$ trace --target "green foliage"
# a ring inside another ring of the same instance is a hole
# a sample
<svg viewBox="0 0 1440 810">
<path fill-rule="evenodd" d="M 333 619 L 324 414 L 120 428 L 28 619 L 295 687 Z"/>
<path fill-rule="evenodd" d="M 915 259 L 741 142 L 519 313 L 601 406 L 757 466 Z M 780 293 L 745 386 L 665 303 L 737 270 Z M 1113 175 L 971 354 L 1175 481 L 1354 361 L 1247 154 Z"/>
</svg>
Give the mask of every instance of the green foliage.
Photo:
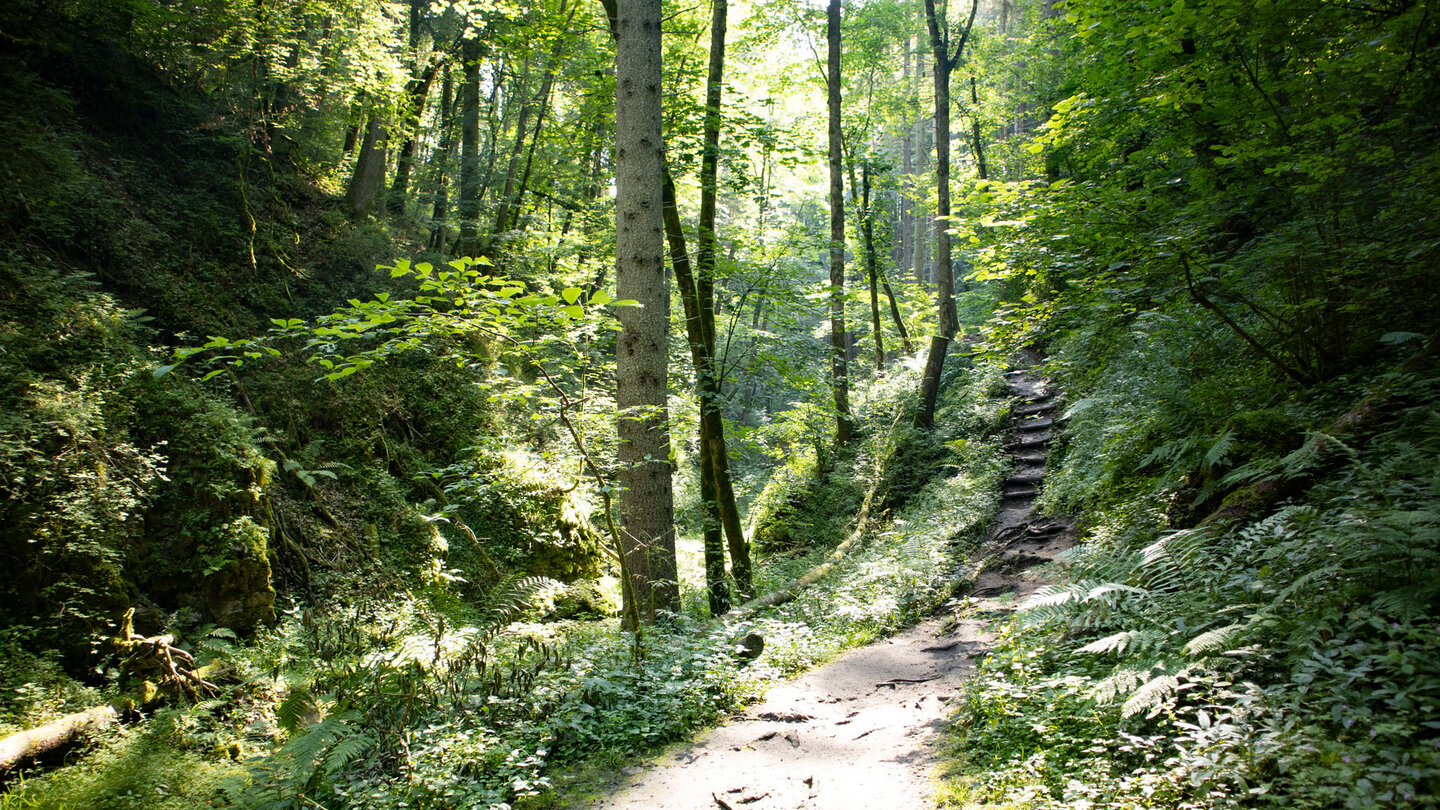
<svg viewBox="0 0 1440 810">
<path fill-rule="evenodd" d="M 1068 556 L 1065 582 L 1041 592 L 970 687 L 958 739 L 964 746 L 960 796 L 965 801 L 1015 801 L 1024 794 L 1038 807 L 1110 796 L 1142 807 L 1247 806 L 1355 807 L 1434 802 L 1440 772 L 1433 727 L 1440 712 L 1440 651 L 1435 644 L 1440 484 L 1433 474 L 1440 449 L 1440 422 L 1422 406 L 1404 409 L 1342 469 L 1311 490 L 1306 499 L 1252 525 L 1222 532 L 1207 528 L 1162 532 L 1148 491 L 1092 502 L 1090 538 Z M 1422 402 L 1436 390 L 1433 378 L 1394 379 L 1404 398 Z M 1109 420 L 1078 421 L 1075 430 L 1092 433 Z"/>
</svg>

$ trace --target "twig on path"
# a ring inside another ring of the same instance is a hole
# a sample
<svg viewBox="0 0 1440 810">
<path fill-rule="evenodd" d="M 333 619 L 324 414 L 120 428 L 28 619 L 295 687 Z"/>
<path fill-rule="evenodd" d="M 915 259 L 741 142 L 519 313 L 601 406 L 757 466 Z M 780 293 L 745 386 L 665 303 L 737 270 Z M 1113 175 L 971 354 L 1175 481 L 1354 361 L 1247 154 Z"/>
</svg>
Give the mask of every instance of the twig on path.
<svg viewBox="0 0 1440 810">
<path fill-rule="evenodd" d="M 894 689 L 901 685 L 915 684 L 924 683 L 938 679 L 940 675 L 936 675 L 927 677 L 915 679 L 907 678 L 893 678 L 886 681 L 875 684 L 875 688 L 888 687 Z"/>
</svg>

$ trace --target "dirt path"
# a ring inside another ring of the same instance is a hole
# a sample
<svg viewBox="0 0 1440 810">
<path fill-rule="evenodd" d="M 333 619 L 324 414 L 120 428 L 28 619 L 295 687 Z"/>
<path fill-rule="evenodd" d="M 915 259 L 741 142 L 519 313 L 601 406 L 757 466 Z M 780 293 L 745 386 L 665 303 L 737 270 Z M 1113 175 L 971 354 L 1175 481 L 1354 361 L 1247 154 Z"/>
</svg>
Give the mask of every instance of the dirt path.
<svg viewBox="0 0 1440 810">
<path fill-rule="evenodd" d="M 976 577 L 964 619 L 935 618 L 883 641 L 849 653 L 799 679 L 772 689 L 766 700 L 651 765 L 626 770 L 620 791 L 596 804 L 594 809 L 659 808 L 666 810 L 780 810 L 784 808 L 815 808 L 819 810 L 906 810 L 933 806 L 933 752 L 949 711 L 948 702 L 989 646 L 987 626 L 1043 583 L 1030 569 L 1050 560 L 1072 542 L 1068 523 L 1030 520 L 1031 505 L 1043 472 L 1055 400 L 1041 381 L 1029 372 L 1013 372 L 1007 379 L 1020 400 L 1009 446 L 1017 464 L 1005 485 L 1005 500 L 987 542 L 992 551 Z"/>
</svg>

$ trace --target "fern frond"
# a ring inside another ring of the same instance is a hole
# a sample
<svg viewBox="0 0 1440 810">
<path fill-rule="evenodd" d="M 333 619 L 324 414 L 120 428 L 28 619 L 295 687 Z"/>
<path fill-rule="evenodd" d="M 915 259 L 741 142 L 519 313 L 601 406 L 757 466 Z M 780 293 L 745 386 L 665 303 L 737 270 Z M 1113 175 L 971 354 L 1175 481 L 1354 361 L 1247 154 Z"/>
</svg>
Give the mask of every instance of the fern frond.
<svg viewBox="0 0 1440 810">
<path fill-rule="evenodd" d="M 1161 707 L 1166 699 L 1178 689 L 1179 681 L 1175 674 L 1165 673 L 1154 677 L 1142 685 L 1122 704 L 1121 711 L 1122 717 L 1129 718 L 1141 713 L 1153 711 Z"/>
<path fill-rule="evenodd" d="M 1226 431 L 1214 442 L 1204 456 L 1204 465 L 1209 468 L 1214 468 L 1227 459 L 1230 450 L 1234 443 L 1236 437 L 1234 431 Z"/>
<path fill-rule="evenodd" d="M 1149 596 L 1149 591 L 1143 588 L 1125 584 L 1112 582 L 1099 585 L 1088 590 L 1083 598 L 1083 601 L 1093 601 L 1112 593 L 1131 593 L 1143 596 Z"/>
<path fill-rule="evenodd" d="M 1153 669 L 1153 664 L 1140 667 L 1127 667 L 1115 670 L 1111 675 L 1096 683 L 1090 692 L 1090 698 L 1103 705 L 1113 702 L 1117 697 L 1130 694 L 1143 683 L 1147 680 L 1149 674 Z"/>
<path fill-rule="evenodd" d="M 378 741 L 368 734 L 362 732 L 341 739 L 329 749 L 325 756 L 324 766 L 327 772 L 332 774 L 343 769 L 357 759 L 372 750 L 378 745 Z"/>
<path fill-rule="evenodd" d="M 1022 605 L 1022 610 L 1028 610 L 1036 608 L 1062 605 L 1074 601 L 1078 601 L 1085 591 L 1072 584 L 1043 585 Z"/>
<path fill-rule="evenodd" d="M 315 700 L 309 691 L 304 689 L 297 689 L 290 692 L 276 707 L 276 717 L 281 728 L 292 733 L 298 729 L 301 719 L 315 708 Z"/>
<path fill-rule="evenodd" d="M 1244 629 L 1244 625 L 1236 623 L 1223 627 L 1211 629 L 1193 638 L 1184 646 L 1183 651 L 1190 655 L 1200 655 L 1229 646 L 1234 638 Z"/>
<path fill-rule="evenodd" d="M 1128 630 L 1112 634 L 1090 643 L 1078 649 L 1079 653 L 1104 654 L 1111 653 L 1122 654 L 1129 648 L 1142 648 L 1154 646 L 1157 640 L 1162 641 L 1166 635 L 1160 631 L 1148 630 Z"/>
</svg>

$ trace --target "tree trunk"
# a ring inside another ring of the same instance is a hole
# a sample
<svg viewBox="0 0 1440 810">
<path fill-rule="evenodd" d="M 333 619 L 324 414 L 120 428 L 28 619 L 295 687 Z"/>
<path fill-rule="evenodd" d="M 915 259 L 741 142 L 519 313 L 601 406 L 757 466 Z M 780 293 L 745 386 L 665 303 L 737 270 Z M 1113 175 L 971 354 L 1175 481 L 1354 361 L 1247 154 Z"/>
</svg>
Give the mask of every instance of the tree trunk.
<svg viewBox="0 0 1440 810">
<path fill-rule="evenodd" d="M 619 299 L 635 299 L 641 306 L 619 308 L 620 331 L 616 348 L 616 391 L 620 504 L 624 558 L 630 581 L 628 614 L 643 622 L 653 621 L 656 611 L 678 607 L 669 440 L 666 405 L 668 313 L 666 309 L 662 235 L 661 42 L 661 0 L 618 0 L 615 29 L 617 44 L 616 97 L 616 288 Z"/>
<path fill-rule="evenodd" d="M 704 511 L 703 550 L 710 615 L 719 615 L 729 609 L 730 597 L 725 580 L 723 524 L 716 480 L 716 466 L 712 457 L 713 445 L 709 435 L 711 428 L 705 403 L 711 397 L 714 375 L 711 369 L 710 344 L 706 336 L 699 298 L 677 205 L 674 185 L 667 169 L 663 179 L 664 224 L 672 265 L 686 320 L 687 340 L 696 374 L 697 397 L 700 401 L 699 416 L 699 455 L 701 497 Z"/>
<path fill-rule="evenodd" d="M 988 170 L 983 146 L 979 116 L 979 106 L 976 79 L 972 76 L 970 82 L 972 106 L 971 110 L 973 147 L 977 162 L 977 174 L 979 179 L 988 180 Z"/>
<path fill-rule="evenodd" d="M 518 220 L 518 212 L 527 186 L 535 145 L 539 139 L 555 74 L 565 43 L 569 25 L 574 16 L 576 8 L 572 8 L 563 29 L 552 45 L 536 96 L 522 107 L 517 125 L 516 137 L 507 168 L 506 181 L 497 212 L 494 233 L 496 238 L 514 227 Z M 520 156 L 524 149 L 528 120 L 533 115 L 536 120 L 530 140 L 531 146 L 523 177 L 516 188 Z M 559 13 L 564 15 L 569 0 L 562 0 Z"/>
<path fill-rule="evenodd" d="M 873 229 L 873 214 L 870 201 L 871 193 L 871 167 L 867 160 L 862 166 L 861 195 L 861 208 L 860 213 L 863 237 L 865 245 L 865 258 L 870 298 L 872 329 L 875 345 L 876 371 L 883 370 L 885 357 L 882 325 L 878 298 L 877 265 Z"/>
<path fill-rule="evenodd" d="M 9 770 L 25 762 L 60 749 L 81 738 L 84 734 L 102 729 L 120 716 L 112 706 L 104 705 L 69 715 L 37 728 L 13 734 L 0 740 L 0 773 Z"/>
<path fill-rule="evenodd" d="M 900 313 L 896 299 L 886 274 L 882 271 L 880 275 L 880 281 L 888 301 L 890 313 L 902 342 L 903 352 L 906 356 L 913 354 L 914 350 L 907 328 Z"/>
<path fill-rule="evenodd" d="M 713 469 L 719 515 L 723 525 L 731 558 L 731 572 L 740 596 L 747 599 L 753 592 L 749 547 L 743 532 L 728 462 L 728 451 L 720 408 L 721 380 L 718 364 L 714 303 L 714 281 L 716 261 L 716 222 L 719 143 L 728 7 L 726 0 L 713 0 L 711 37 L 706 89 L 706 115 L 703 127 L 703 147 L 700 177 L 701 194 L 697 240 L 697 275 L 695 293 L 706 357 L 706 368 L 703 372 L 697 367 L 697 374 L 704 374 L 699 390 L 704 442 L 708 448 L 706 455 Z"/>
<path fill-rule="evenodd" d="M 353 174 L 346 193 L 346 204 L 349 214 L 354 218 L 362 217 L 369 211 L 383 180 L 385 165 L 385 156 L 388 134 L 384 120 L 373 114 L 366 129 L 365 138 L 357 158 Z"/>
<path fill-rule="evenodd" d="M 935 141 L 937 189 L 935 274 L 936 278 L 940 334 L 933 340 L 921 389 L 921 405 L 916 417 L 916 425 L 927 427 L 933 425 L 933 413 L 946 351 L 958 328 L 954 296 L 954 281 L 949 233 L 950 223 L 950 168 L 949 164 L 950 122 L 949 77 L 962 56 L 978 11 L 978 0 L 973 0 L 968 22 L 953 55 L 949 53 L 950 44 L 948 30 L 936 13 L 934 0 L 925 0 L 926 21 L 932 45 L 934 68 Z"/>
<path fill-rule="evenodd" d="M 852 439 L 853 424 L 848 401 L 848 346 L 845 333 L 844 294 L 845 276 L 845 237 L 842 162 L 841 93 L 841 53 L 840 0 L 829 0 L 827 8 L 827 91 L 830 193 L 830 328 L 833 396 L 836 409 L 836 446 L 845 445 Z"/>
<path fill-rule="evenodd" d="M 443 252 L 448 236 L 447 222 L 449 210 L 449 163 L 453 146 L 453 115 L 454 111 L 453 84 L 450 68 L 446 64 L 442 81 L 441 118 L 440 125 L 441 136 L 436 156 L 436 165 L 430 248 L 435 251 Z"/>
<path fill-rule="evenodd" d="M 397 157 L 396 172 L 386 198 L 386 210 L 393 215 L 403 214 L 409 187 L 409 181 L 417 148 L 417 138 L 421 116 L 423 112 L 430 87 L 439 65 L 439 60 L 434 54 L 427 54 L 427 65 L 421 69 L 420 43 L 425 11 L 429 5 L 428 0 L 409 0 L 408 49 L 412 59 L 411 78 L 406 87 L 406 108 L 402 123 L 403 142 Z"/>
<path fill-rule="evenodd" d="M 476 38 L 466 39 L 462 47 L 463 75 L 461 94 L 461 163 L 457 214 L 460 220 L 459 235 L 454 252 L 463 256 L 474 256 L 477 252 L 477 223 L 479 211 L 479 99 L 480 95 L 479 64 L 482 53 L 480 41 Z"/>
</svg>

